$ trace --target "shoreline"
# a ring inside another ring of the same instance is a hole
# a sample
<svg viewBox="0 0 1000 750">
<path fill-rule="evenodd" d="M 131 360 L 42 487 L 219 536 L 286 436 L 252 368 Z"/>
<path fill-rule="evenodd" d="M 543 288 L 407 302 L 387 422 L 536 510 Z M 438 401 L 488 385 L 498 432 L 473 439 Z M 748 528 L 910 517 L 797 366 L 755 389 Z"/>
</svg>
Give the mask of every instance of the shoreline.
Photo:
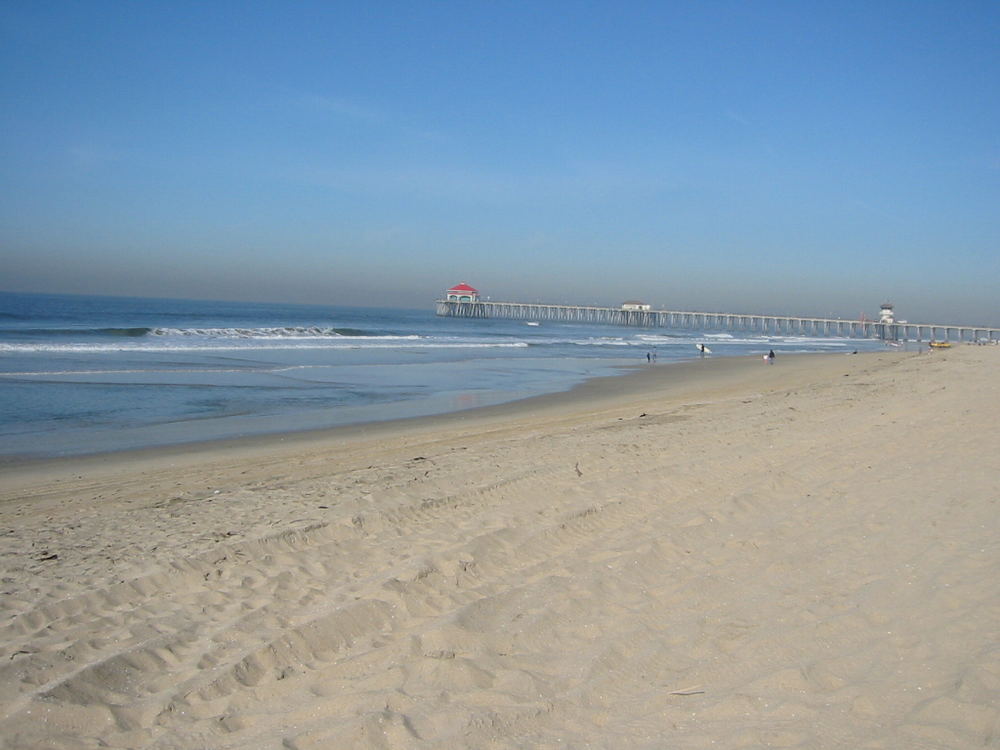
<svg viewBox="0 0 1000 750">
<path fill-rule="evenodd" d="M 6 490 L 26 486 L 44 477 L 67 479 L 82 473 L 93 475 L 120 472 L 124 467 L 139 471 L 203 464 L 223 457 L 235 460 L 266 456 L 289 455 L 299 450 L 321 450 L 348 443 L 463 428 L 472 424 L 491 425 L 522 417 L 565 410 L 575 414 L 595 407 L 611 406 L 623 399 L 698 397 L 701 387 L 738 388 L 747 379 L 769 385 L 773 379 L 755 355 L 736 357 L 713 357 L 635 366 L 620 374 L 591 377 L 566 390 L 536 395 L 497 404 L 422 416 L 384 419 L 322 428 L 263 433 L 230 438 L 188 441 L 164 445 L 61 456 L 0 458 L 0 502 L 4 502 Z M 833 361 L 847 356 L 860 358 L 913 356 L 911 352 L 889 351 L 852 354 L 837 352 L 796 353 L 782 356 L 778 386 L 787 385 L 784 377 L 802 369 L 795 362 L 815 362 L 825 358 Z"/>
<path fill-rule="evenodd" d="M 24 474 L 0 506 L 0 733 L 8 749 L 108 747 L 156 750 L 268 750 L 574 747 L 682 748 L 979 747 L 996 737 L 1000 571 L 996 478 L 1000 473 L 1000 349 L 968 346 L 934 354 L 787 355 L 770 367 L 754 359 L 697 361 L 601 379 L 526 403 L 353 430 L 196 449 L 170 456 L 121 457 Z"/>
</svg>

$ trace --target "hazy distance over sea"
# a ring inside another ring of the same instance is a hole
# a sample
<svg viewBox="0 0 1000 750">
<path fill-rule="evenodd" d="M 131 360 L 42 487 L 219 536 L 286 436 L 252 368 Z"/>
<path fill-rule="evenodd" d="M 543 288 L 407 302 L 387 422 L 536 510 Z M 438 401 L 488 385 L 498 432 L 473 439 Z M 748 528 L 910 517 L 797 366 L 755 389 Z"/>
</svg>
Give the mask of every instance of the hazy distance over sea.
<svg viewBox="0 0 1000 750">
<path fill-rule="evenodd" d="M 700 357 L 696 344 L 708 344 L 713 357 L 792 352 L 869 350 L 883 348 L 878 341 L 632 328 L 561 323 L 441 318 L 435 315 L 432 297 L 424 310 L 410 310 L 259 303 L 0 293 L 0 458 L 53 457 L 320 428 L 450 412 L 569 389 L 589 377 L 616 375 L 630 368 Z"/>
</svg>

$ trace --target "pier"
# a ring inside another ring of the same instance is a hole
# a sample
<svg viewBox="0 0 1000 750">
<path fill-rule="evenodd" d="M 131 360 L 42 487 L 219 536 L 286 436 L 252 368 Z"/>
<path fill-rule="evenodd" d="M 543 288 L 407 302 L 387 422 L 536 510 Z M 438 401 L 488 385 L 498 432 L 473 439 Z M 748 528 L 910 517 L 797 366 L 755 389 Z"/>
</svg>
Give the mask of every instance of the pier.
<svg viewBox="0 0 1000 750">
<path fill-rule="evenodd" d="M 485 301 L 473 293 L 463 300 L 450 293 L 448 298 L 436 301 L 437 316 L 467 318 L 491 318 L 530 321 L 543 321 L 725 332 L 746 332 L 764 335 L 780 335 L 877 339 L 889 341 L 929 341 L 964 343 L 1000 343 L 1000 328 L 861 319 L 854 320 L 715 312 L 700 312 L 530 303 Z"/>
</svg>

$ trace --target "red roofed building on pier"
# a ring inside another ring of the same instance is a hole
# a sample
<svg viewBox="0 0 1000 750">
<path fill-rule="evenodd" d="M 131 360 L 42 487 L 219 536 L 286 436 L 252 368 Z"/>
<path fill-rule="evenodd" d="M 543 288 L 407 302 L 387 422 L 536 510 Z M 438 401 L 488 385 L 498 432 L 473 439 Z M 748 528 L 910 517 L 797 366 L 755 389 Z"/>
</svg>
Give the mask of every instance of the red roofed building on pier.
<svg viewBox="0 0 1000 750">
<path fill-rule="evenodd" d="M 465 282 L 461 282 L 447 290 L 446 295 L 446 301 L 451 302 L 479 302 L 479 291 Z"/>
</svg>

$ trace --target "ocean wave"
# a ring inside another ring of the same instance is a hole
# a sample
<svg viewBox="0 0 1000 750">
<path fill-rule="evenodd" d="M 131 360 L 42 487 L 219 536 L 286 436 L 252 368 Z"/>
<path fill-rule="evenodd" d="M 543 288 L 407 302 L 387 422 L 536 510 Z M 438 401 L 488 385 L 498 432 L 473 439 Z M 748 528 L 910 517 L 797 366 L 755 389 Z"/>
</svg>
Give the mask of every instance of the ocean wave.
<svg viewBox="0 0 1000 750">
<path fill-rule="evenodd" d="M 88 338 L 97 336 L 110 337 L 124 337 L 135 338 L 147 335 L 154 329 L 146 327 L 109 327 L 87 328 L 34 328 L 16 328 L 2 332 L 7 336 L 44 338 L 42 337 L 66 337 L 71 336 Z"/>
<path fill-rule="evenodd" d="M 147 335 L 151 329 L 143 327 L 134 327 L 132 328 L 112 328 L 98 329 L 96 332 L 101 335 L 105 335 L 131 337 L 139 337 Z"/>
<path fill-rule="evenodd" d="M 417 335 L 404 336 L 388 334 L 381 334 L 360 329 L 312 326 L 300 327 L 273 327 L 251 328 L 230 327 L 222 328 L 155 328 L 150 330 L 150 335 L 162 337 L 188 337 L 252 339 L 272 339 L 289 338 L 293 339 L 338 337 L 406 339 L 419 339 Z"/>
<path fill-rule="evenodd" d="M 635 343 L 639 345 L 671 345 L 673 344 L 684 345 L 692 343 L 693 339 L 689 337 L 666 334 L 660 334 L 651 333 L 647 334 L 637 334 Z"/>
<path fill-rule="evenodd" d="M 415 337 L 372 337 L 367 340 L 345 337 L 339 341 L 332 340 L 324 343 L 299 343 L 287 340 L 263 343 L 255 339 L 239 343 L 226 343 L 207 341 L 185 344 L 173 342 L 125 344 L 45 343 L 0 343 L 0 352 L 13 353 L 70 353 L 74 354 L 135 352 L 152 353 L 237 351 L 246 352 L 290 349 L 303 350 L 346 349 L 435 349 L 524 348 L 529 347 L 527 342 L 455 342 L 422 340 Z"/>
<path fill-rule="evenodd" d="M 416 336 L 400 336 L 389 333 L 346 327 L 298 326 L 276 327 L 215 327 L 193 328 L 147 327 L 137 327 L 49 328 L 38 327 L 15 329 L 4 332 L 9 337 L 56 338 L 75 337 L 89 339 L 95 337 L 111 337 L 140 338 L 148 336 L 157 337 L 170 337 L 226 339 L 331 338 L 350 337 L 399 338 L 420 338 Z"/>
</svg>

